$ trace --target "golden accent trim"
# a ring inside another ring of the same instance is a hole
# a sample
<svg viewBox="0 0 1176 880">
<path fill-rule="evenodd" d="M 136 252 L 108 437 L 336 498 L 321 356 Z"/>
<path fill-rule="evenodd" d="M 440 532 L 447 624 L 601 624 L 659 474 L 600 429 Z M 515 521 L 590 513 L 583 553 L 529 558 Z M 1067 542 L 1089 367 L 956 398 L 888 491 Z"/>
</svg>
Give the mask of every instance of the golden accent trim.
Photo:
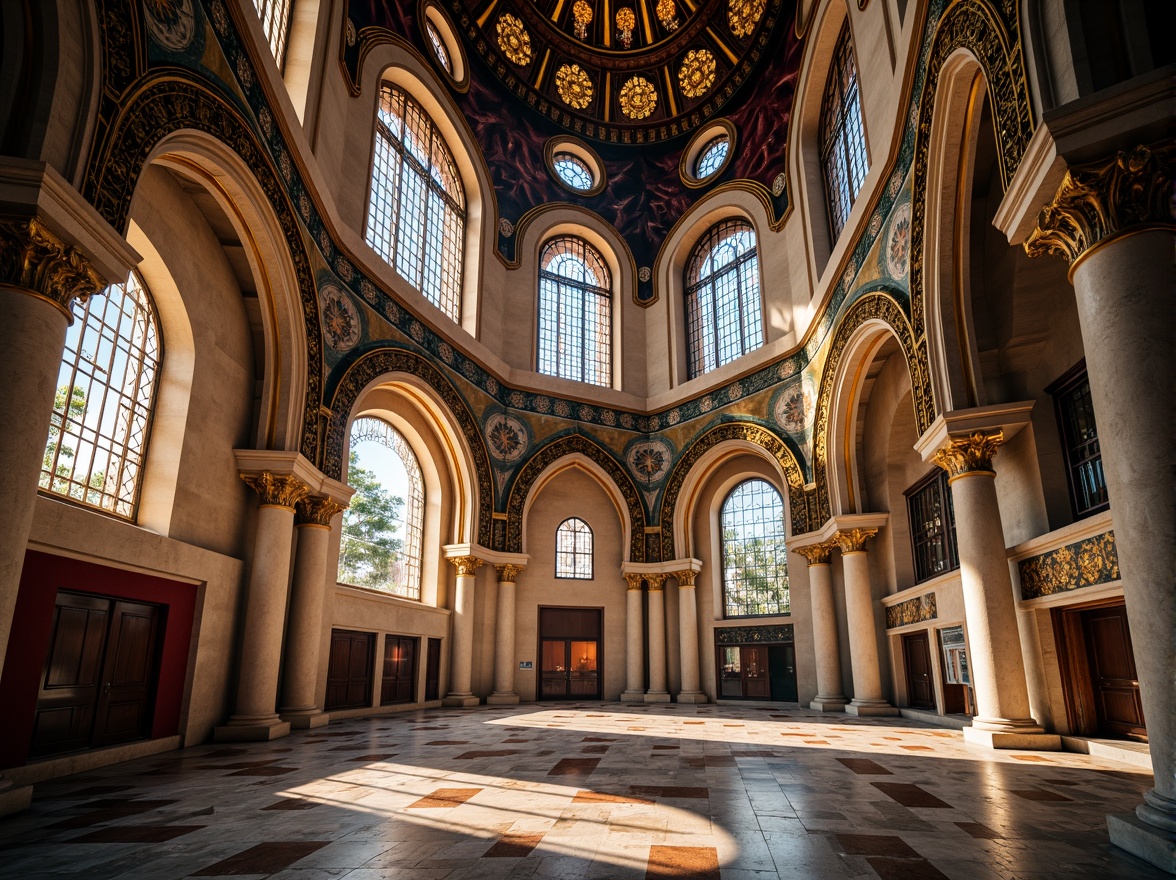
<svg viewBox="0 0 1176 880">
<path fill-rule="evenodd" d="M 627 591 L 640 591 L 642 588 L 643 575 L 636 573 L 626 573 L 624 576 L 627 583 Z"/>
<path fill-rule="evenodd" d="M 468 576 L 472 576 L 476 570 L 484 564 L 483 560 L 475 556 L 469 555 L 464 556 L 449 557 L 448 561 L 455 566 L 457 577 Z"/>
<path fill-rule="evenodd" d="M 335 515 L 346 509 L 345 506 L 328 497 L 310 495 L 297 501 L 295 507 L 296 512 L 295 525 L 299 527 L 308 526 L 330 528 L 331 522 Z"/>
<path fill-rule="evenodd" d="M 967 185 L 967 172 L 971 163 L 970 140 L 985 82 L 982 73 L 977 69 L 970 86 L 957 169 L 955 219 L 952 239 L 954 272 L 953 277 L 954 285 L 953 296 L 957 342 L 965 381 L 968 407 L 977 407 L 979 399 L 975 368 L 971 356 L 971 346 L 965 307 L 964 246 L 964 237 L 971 227 L 963 222 L 971 190 Z"/>
<path fill-rule="evenodd" d="M 1137 235 L 1158 231 L 1173 233 L 1176 229 L 1176 225 L 1164 223 L 1150 223 L 1133 227 L 1128 230 L 1110 235 L 1093 245 L 1077 257 L 1070 265 L 1067 275 L 1067 280 L 1072 284 L 1076 270 L 1087 258 L 1100 251 L 1106 246 Z"/>
<path fill-rule="evenodd" d="M 55 299 L 32 290 L 22 287 L 0 283 L 0 290 L 7 290 L 46 302 L 62 313 L 66 318 L 68 323 L 72 323 L 74 316 L 70 310 Z"/>
<path fill-rule="evenodd" d="M 690 570 L 683 570 L 672 573 L 677 580 L 679 588 L 694 588 L 697 572 Z"/>
<path fill-rule="evenodd" d="M 509 583 L 514 584 L 518 575 L 525 570 L 525 566 L 518 564 L 507 563 L 494 565 L 498 575 L 498 583 Z"/>
<path fill-rule="evenodd" d="M 965 437 L 950 438 L 943 447 L 934 453 L 933 462 L 948 472 L 951 481 L 964 475 L 983 474 L 995 476 L 995 472 L 992 467 L 992 460 L 1004 439 L 1003 429 L 992 431 L 975 431 Z"/>
<path fill-rule="evenodd" d="M 278 475 L 268 471 L 255 473 L 239 473 L 240 478 L 259 495 L 259 507 L 279 507 L 295 512 L 297 503 L 309 495 L 310 489 L 295 475 Z"/>
<path fill-rule="evenodd" d="M 648 586 L 649 592 L 660 592 L 664 590 L 664 585 L 668 575 L 663 573 L 654 573 L 645 575 Z"/>
<path fill-rule="evenodd" d="M 0 219 L 0 284 L 29 292 L 58 306 L 72 320 L 70 305 L 75 298 L 84 302 L 92 295 L 99 293 L 107 286 L 106 280 L 93 268 L 88 257 L 75 247 L 67 244 L 47 227 L 39 217 Z"/>
<path fill-rule="evenodd" d="M 866 552 L 866 542 L 878 534 L 878 528 L 854 528 L 843 531 L 839 531 L 833 539 L 843 555 L 853 553 Z"/>
<path fill-rule="evenodd" d="M 816 544 L 795 548 L 795 552 L 806 558 L 809 568 L 820 565 L 830 565 L 832 551 L 838 547 L 837 541 L 834 539 Z"/>
</svg>

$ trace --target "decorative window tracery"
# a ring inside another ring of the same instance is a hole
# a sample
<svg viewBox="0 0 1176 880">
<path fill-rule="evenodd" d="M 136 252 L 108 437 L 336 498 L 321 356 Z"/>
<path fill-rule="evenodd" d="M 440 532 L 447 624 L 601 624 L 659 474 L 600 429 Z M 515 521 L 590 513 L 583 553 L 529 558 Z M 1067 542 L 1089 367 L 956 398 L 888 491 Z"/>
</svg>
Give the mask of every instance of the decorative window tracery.
<svg viewBox="0 0 1176 880">
<path fill-rule="evenodd" d="M 838 38 L 822 102 L 819 133 L 821 158 L 832 241 L 837 242 L 866 176 L 868 164 L 855 59 L 847 23 Z"/>
<path fill-rule="evenodd" d="M 419 104 L 400 89 L 386 83 L 382 86 L 377 117 L 371 190 L 365 240 L 411 284 L 455 321 L 460 321 L 462 272 L 466 211 L 466 199 L 455 162 L 440 132 Z"/>
<path fill-rule="evenodd" d="M 706 179 L 720 169 L 724 164 L 730 149 L 730 137 L 724 133 L 717 136 L 704 146 L 699 154 L 695 167 L 695 177 L 700 180 Z"/>
<path fill-rule="evenodd" d="M 692 252 L 686 271 L 686 306 L 689 377 L 694 378 L 725 364 L 761 346 L 763 342 L 759 271 L 755 232 L 750 224 L 742 220 L 727 220 L 715 225 L 703 237 Z"/>
<path fill-rule="evenodd" d="M 591 168 L 580 158 L 569 152 L 561 152 L 554 155 L 553 164 L 556 172 L 564 183 L 576 190 L 585 191 L 591 190 L 595 185 L 595 178 Z"/>
<path fill-rule="evenodd" d="M 593 579 L 593 532 L 586 522 L 578 518 L 573 517 L 566 520 L 559 525 L 556 532 L 556 578 L 588 580 Z"/>
<path fill-rule="evenodd" d="M 453 75 L 453 67 L 449 52 L 442 37 L 437 28 L 432 21 L 426 19 L 425 23 L 426 33 L 431 46 L 440 64 L 447 73 Z"/>
<path fill-rule="evenodd" d="M 293 0 L 253 0 L 260 17 L 263 29 L 271 48 L 278 70 L 283 70 L 290 27 L 290 14 Z"/>
<path fill-rule="evenodd" d="M 135 517 L 163 347 L 153 303 L 138 274 L 132 271 L 124 283 L 112 285 L 101 295 L 90 297 L 86 303 L 74 302 L 75 321 L 68 327 L 63 359 L 59 370 L 55 400 L 38 488 L 132 521 Z"/>
<path fill-rule="evenodd" d="M 610 274 L 602 256 L 582 239 L 571 236 L 561 236 L 548 242 L 541 251 L 539 277 L 538 372 L 606 387 L 611 385 L 612 331 Z"/>
<path fill-rule="evenodd" d="M 722 572 L 725 618 L 789 614 L 790 606 L 783 501 L 779 492 L 765 480 L 754 478 L 742 482 L 731 491 L 723 503 L 721 511 Z"/>
</svg>

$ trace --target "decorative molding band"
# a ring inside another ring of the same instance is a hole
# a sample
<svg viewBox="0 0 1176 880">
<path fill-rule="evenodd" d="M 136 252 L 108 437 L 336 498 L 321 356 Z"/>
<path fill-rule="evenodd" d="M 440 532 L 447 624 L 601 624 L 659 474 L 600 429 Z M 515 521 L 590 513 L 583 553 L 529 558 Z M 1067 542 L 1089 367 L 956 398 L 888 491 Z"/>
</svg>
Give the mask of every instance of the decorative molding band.
<svg viewBox="0 0 1176 880">
<path fill-rule="evenodd" d="M 455 566 L 457 577 L 468 576 L 472 576 L 477 568 L 483 565 L 483 560 L 475 556 L 467 555 L 468 556 L 449 557 L 448 561 Z"/>
<path fill-rule="evenodd" d="M 1021 598 L 1028 600 L 1112 582 L 1120 578 L 1114 531 L 1109 531 L 1018 562 Z"/>
<path fill-rule="evenodd" d="M 886 608 L 886 630 L 937 619 L 936 597 L 934 592 L 930 592 L 923 595 L 912 598 Z"/>
<path fill-rule="evenodd" d="M 239 477 L 257 493 L 262 507 L 273 506 L 295 511 L 297 504 L 309 495 L 310 490 L 300 478 L 292 475 L 277 475 L 267 470 L 256 473 L 241 473 Z"/>
<path fill-rule="evenodd" d="M 627 583 L 627 591 L 641 591 L 644 575 L 637 573 L 626 573 L 624 576 Z"/>
<path fill-rule="evenodd" d="M 794 548 L 796 552 L 807 560 L 809 568 L 815 565 L 826 565 L 830 564 L 832 551 L 838 547 L 836 540 L 831 540 L 825 542 Z"/>
<path fill-rule="evenodd" d="M 1004 431 L 999 429 L 995 431 L 975 431 L 965 437 L 952 438 L 932 456 L 935 464 L 944 469 L 952 480 L 970 474 L 978 473 L 995 474 L 992 465 L 992 460 L 1004 439 Z"/>
<path fill-rule="evenodd" d="M 347 507 L 328 497 L 309 495 L 297 501 L 295 506 L 296 514 L 295 525 L 310 525 L 321 526 L 329 528 L 333 517 L 338 513 L 346 509 Z"/>
<path fill-rule="evenodd" d="M 1059 253 L 1070 265 L 1100 242 L 1135 227 L 1157 226 L 1175 229 L 1170 201 L 1176 158 L 1176 142 L 1166 142 L 1153 147 L 1141 146 L 1117 153 L 1115 157 L 1100 162 L 1074 166 L 1067 171 L 1051 203 L 1042 209 L 1035 228 L 1023 246 L 1030 257 Z"/>
<path fill-rule="evenodd" d="M 867 541 L 877 535 L 878 528 L 854 528 L 843 531 L 839 531 L 833 539 L 843 554 L 858 552 L 865 552 Z"/>
<path fill-rule="evenodd" d="M 499 583 L 509 583 L 514 584 L 518 575 L 524 571 L 525 566 L 516 564 L 497 564 L 495 566 L 498 576 Z"/>
<path fill-rule="evenodd" d="M 794 642 L 794 624 L 783 624 L 781 625 L 737 627 L 716 627 L 714 631 L 716 644 L 721 645 L 732 645 L 752 643 L 789 643 Z"/>
<path fill-rule="evenodd" d="M 77 248 L 66 244 L 37 217 L 0 220 L 0 284 L 32 292 L 57 306 L 72 320 L 70 305 L 75 298 L 83 301 L 106 288 L 106 282 Z"/>
</svg>

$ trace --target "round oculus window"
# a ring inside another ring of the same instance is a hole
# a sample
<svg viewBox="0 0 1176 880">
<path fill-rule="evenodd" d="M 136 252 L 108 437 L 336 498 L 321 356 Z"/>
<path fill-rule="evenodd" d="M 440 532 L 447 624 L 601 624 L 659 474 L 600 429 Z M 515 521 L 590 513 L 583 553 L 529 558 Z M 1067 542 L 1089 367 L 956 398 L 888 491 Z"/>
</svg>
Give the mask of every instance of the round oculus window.
<svg viewBox="0 0 1176 880">
<path fill-rule="evenodd" d="M 439 62 L 446 72 L 452 75 L 453 71 L 452 64 L 448 50 L 442 37 L 433 22 L 426 19 L 426 32 L 431 45 L 436 56 Z"/>
<path fill-rule="evenodd" d="M 731 146 L 730 137 L 724 133 L 718 135 L 708 142 L 699 153 L 695 163 L 694 174 L 698 180 L 706 179 L 723 167 L 728 156 Z"/>
<path fill-rule="evenodd" d="M 552 159 L 552 165 L 556 173 L 565 184 L 573 189 L 586 192 L 592 189 L 596 185 L 595 176 L 590 166 L 579 157 L 569 152 L 557 152 Z"/>
</svg>

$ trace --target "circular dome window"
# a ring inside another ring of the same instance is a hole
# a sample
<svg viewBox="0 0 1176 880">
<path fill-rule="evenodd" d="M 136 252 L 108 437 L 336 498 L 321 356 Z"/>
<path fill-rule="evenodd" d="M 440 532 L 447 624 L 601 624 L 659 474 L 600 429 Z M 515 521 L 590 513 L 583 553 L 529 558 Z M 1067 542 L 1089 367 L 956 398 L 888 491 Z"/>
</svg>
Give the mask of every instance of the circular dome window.
<svg viewBox="0 0 1176 880">
<path fill-rule="evenodd" d="M 581 141 L 566 137 L 557 137 L 548 141 L 545 147 L 545 157 L 549 170 L 559 183 L 572 193 L 582 196 L 596 195 L 603 190 L 605 183 L 604 167 L 597 154 Z"/>
<path fill-rule="evenodd" d="M 436 27 L 432 21 L 426 20 L 426 31 L 427 35 L 438 61 L 446 72 L 452 75 L 453 73 L 452 62 L 450 58 L 449 53 L 444 41 Z"/>
<path fill-rule="evenodd" d="M 423 4 L 424 40 L 426 48 L 432 52 L 433 59 L 444 74 L 450 86 L 460 92 L 465 92 L 469 86 L 469 72 L 463 48 L 449 20 L 435 0 L 428 0 Z"/>
<path fill-rule="evenodd" d="M 582 159 L 569 152 L 559 152 L 554 155 L 552 164 L 558 177 L 571 188 L 585 192 L 591 190 L 595 182 L 591 169 Z"/>
<path fill-rule="evenodd" d="M 720 119 L 704 127 L 692 138 L 682 156 L 679 168 L 681 180 L 687 187 L 698 188 L 711 185 L 727 170 L 734 156 L 736 141 L 736 129 L 729 120 Z"/>
<path fill-rule="evenodd" d="M 703 148 L 695 163 L 694 174 L 697 179 L 703 180 L 713 175 L 725 164 L 731 145 L 729 135 L 723 133 L 710 140 Z"/>
</svg>

